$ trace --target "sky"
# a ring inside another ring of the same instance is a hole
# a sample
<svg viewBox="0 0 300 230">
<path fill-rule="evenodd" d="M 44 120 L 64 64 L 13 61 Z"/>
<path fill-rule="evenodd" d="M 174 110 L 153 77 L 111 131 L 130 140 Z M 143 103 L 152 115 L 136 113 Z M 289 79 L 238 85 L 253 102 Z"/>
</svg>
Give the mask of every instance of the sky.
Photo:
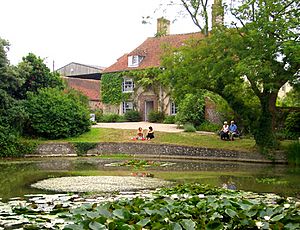
<svg viewBox="0 0 300 230">
<path fill-rule="evenodd" d="M 156 18 L 163 16 L 172 21 L 176 15 L 175 10 L 165 13 L 161 10 L 157 10 L 162 0 L 0 0 L 0 38 L 10 41 L 10 49 L 7 54 L 11 64 L 16 65 L 30 52 L 44 59 L 44 61 L 51 70 L 60 68 L 72 62 L 107 67 L 113 64 L 120 57 L 124 54 L 130 52 L 142 43 L 148 37 L 153 37 L 156 32 Z M 190 18 L 180 18 L 175 22 L 171 24 L 170 30 L 171 34 L 187 33 L 198 31 L 197 27 L 194 26 Z M 142 17 L 150 15 L 153 19 L 151 24 L 142 24 Z"/>
</svg>

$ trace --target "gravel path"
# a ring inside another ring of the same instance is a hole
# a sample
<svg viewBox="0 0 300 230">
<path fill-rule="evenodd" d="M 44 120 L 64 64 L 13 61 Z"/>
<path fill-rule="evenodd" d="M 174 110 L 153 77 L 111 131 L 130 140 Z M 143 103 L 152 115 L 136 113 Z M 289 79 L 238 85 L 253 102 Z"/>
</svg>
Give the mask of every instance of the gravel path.
<svg viewBox="0 0 300 230">
<path fill-rule="evenodd" d="M 175 124 L 162 124 L 158 123 L 140 122 L 120 122 L 118 123 L 98 123 L 95 125 L 93 125 L 93 128 L 105 128 L 124 129 L 132 129 L 136 130 L 140 127 L 142 127 L 144 129 L 148 130 L 148 127 L 151 126 L 153 127 L 154 131 L 169 132 L 181 132 L 184 130 L 182 129 L 177 129 L 177 125 Z"/>
<path fill-rule="evenodd" d="M 173 184 L 170 182 L 155 178 L 144 177 L 122 176 L 77 176 L 75 177 L 70 177 L 52 178 L 40 181 L 32 185 L 32 187 L 40 189 L 61 192 L 110 192 L 131 191 L 135 191 L 145 189 L 154 189 L 160 187 L 162 187 Z"/>
</svg>

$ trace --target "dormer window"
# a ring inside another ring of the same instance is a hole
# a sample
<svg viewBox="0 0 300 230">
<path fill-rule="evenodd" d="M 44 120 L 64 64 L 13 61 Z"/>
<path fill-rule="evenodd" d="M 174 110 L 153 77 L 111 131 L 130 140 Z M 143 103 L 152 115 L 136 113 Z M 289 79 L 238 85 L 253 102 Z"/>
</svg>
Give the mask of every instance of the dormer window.
<svg viewBox="0 0 300 230">
<path fill-rule="evenodd" d="M 133 56 L 128 56 L 128 67 L 138 67 L 140 63 L 143 59 L 145 57 L 138 55 L 131 55 Z"/>
</svg>

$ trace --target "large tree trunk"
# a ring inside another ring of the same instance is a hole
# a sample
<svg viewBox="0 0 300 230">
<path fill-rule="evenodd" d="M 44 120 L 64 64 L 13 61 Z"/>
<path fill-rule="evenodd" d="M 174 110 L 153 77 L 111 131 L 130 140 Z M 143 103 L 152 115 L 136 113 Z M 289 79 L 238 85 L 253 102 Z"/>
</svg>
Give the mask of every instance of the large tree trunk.
<svg viewBox="0 0 300 230">
<path fill-rule="evenodd" d="M 276 101 L 277 93 L 268 93 L 260 97 L 261 107 L 261 114 L 258 121 L 258 131 L 257 129 L 254 135 L 256 143 L 261 150 L 274 149 L 278 147 L 278 143 L 276 139 L 274 131 L 276 123 L 276 109 L 275 105 Z"/>
</svg>

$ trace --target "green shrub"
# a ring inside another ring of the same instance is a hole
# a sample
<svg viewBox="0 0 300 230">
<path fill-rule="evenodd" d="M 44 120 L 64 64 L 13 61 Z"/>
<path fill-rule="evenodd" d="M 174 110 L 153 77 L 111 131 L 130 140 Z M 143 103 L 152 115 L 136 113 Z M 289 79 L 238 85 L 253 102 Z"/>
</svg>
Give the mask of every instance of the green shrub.
<svg viewBox="0 0 300 230">
<path fill-rule="evenodd" d="M 123 122 L 125 121 L 125 117 L 124 116 L 112 113 L 110 114 L 104 114 L 102 117 L 102 121 L 100 122 Z"/>
<path fill-rule="evenodd" d="M 31 135 L 34 135 L 54 139 L 76 136 L 88 131 L 90 128 L 90 114 L 87 102 L 82 100 L 82 95 L 74 91 L 62 91 L 58 89 L 50 88 L 46 88 L 38 91 L 38 94 L 30 93 L 28 95 L 28 99 L 25 104 L 26 105 L 26 109 L 29 115 L 28 127 Z"/>
<path fill-rule="evenodd" d="M 151 111 L 148 116 L 148 121 L 151 122 L 158 123 L 162 123 L 164 121 L 165 115 L 163 112 L 155 111 Z"/>
<path fill-rule="evenodd" d="M 204 108 L 205 104 L 204 97 L 200 95 L 187 94 L 183 100 L 180 103 L 178 107 L 178 111 L 176 115 L 176 123 L 182 124 L 189 123 L 194 124 L 192 125 L 197 126 L 201 124 L 204 120 Z"/>
<path fill-rule="evenodd" d="M 202 131 L 212 132 L 216 132 L 219 131 L 222 125 L 206 121 L 204 122 L 199 126 L 198 125 L 197 130 Z"/>
<path fill-rule="evenodd" d="M 97 146 L 97 143 L 85 142 L 77 142 L 72 144 L 75 146 L 77 154 L 80 156 L 82 156 L 86 154 L 88 150 L 93 149 Z"/>
<path fill-rule="evenodd" d="M 21 140 L 18 145 L 17 149 L 19 153 L 19 155 L 23 156 L 27 154 L 33 154 L 35 151 L 38 145 L 38 143 L 34 141 L 31 141 Z"/>
<path fill-rule="evenodd" d="M 15 157 L 19 156 L 18 147 L 19 139 L 17 135 L 13 132 L 12 133 L 10 127 L 4 127 L 0 125 L 0 157 Z"/>
<path fill-rule="evenodd" d="M 175 115 L 168 115 L 170 116 L 166 116 L 163 122 L 165 124 L 174 124 L 175 122 Z"/>
<path fill-rule="evenodd" d="M 299 137 L 300 137 L 300 112 L 291 112 L 287 117 L 285 121 L 285 133 L 287 138 L 295 139 Z"/>
<path fill-rule="evenodd" d="M 128 111 L 124 114 L 125 120 L 133 122 L 141 121 L 141 117 L 139 112 L 134 110 L 130 110 L 132 111 Z"/>
<path fill-rule="evenodd" d="M 288 163 L 291 164 L 298 165 L 299 167 L 300 163 L 300 144 L 299 142 L 295 142 L 289 145 L 287 150 L 288 158 Z"/>
<path fill-rule="evenodd" d="M 103 110 L 99 109 L 98 109 L 94 111 L 95 117 L 96 122 L 101 122 L 102 120 L 103 114 Z"/>
<path fill-rule="evenodd" d="M 184 132 L 196 132 L 196 129 L 193 124 L 187 123 L 188 124 L 184 124 Z"/>
</svg>

